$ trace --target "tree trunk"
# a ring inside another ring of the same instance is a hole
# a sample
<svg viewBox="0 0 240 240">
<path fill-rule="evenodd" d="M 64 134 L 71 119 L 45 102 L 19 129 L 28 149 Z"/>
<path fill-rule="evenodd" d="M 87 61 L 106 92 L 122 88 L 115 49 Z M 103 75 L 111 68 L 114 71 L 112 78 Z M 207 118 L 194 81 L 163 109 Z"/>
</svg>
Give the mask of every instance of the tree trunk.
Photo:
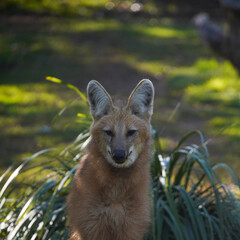
<svg viewBox="0 0 240 240">
<path fill-rule="evenodd" d="M 227 28 L 226 34 L 224 39 L 223 50 L 225 57 L 231 61 L 233 65 L 237 68 L 237 69 L 240 74 L 240 10 L 238 10 L 228 9 L 227 24 L 228 30 Z"/>
</svg>

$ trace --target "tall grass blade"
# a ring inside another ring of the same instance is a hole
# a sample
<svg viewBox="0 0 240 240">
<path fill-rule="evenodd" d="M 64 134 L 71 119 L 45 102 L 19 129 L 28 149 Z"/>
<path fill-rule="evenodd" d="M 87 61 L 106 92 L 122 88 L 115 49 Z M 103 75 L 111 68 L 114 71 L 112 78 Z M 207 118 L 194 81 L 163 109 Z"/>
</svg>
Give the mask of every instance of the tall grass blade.
<svg viewBox="0 0 240 240">
<path fill-rule="evenodd" d="M 69 88 L 74 90 L 81 98 L 83 101 L 83 102 L 87 103 L 87 99 L 85 95 L 75 86 L 66 82 L 63 81 L 55 77 L 49 76 L 48 77 L 47 75 L 46 80 L 56 83 L 64 85 Z"/>
</svg>

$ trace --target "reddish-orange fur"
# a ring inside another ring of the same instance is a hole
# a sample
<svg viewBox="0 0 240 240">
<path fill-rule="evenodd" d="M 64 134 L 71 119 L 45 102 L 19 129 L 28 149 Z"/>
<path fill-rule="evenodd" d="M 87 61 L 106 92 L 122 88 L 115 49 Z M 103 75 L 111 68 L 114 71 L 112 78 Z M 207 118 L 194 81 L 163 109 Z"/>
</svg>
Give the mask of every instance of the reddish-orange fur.
<svg viewBox="0 0 240 240">
<path fill-rule="evenodd" d="M 105 116 L 101 119 L 94 122 L 91 129 L 92 139 L 88 147 L 87 153 L 82 159 L 75 175 L 71 192 L 68 198 L 68 211 L 71 234 L 70 240 L 142 240 L 150 224 L 151 213 L 150 208 L 150 159 L 152 150 L 151 128 L 149 121 L 141 119 L 133 115 L 125 108 L 115 108 L 112 114 Z M 127 168 L 116 168 L 107 162 L 102 152 L 105 147 L 102 137 L 102 127 L 106 124 L 111 127 L 125 124 L 127 126 L 133 123 L 138 127 L 138 136 L 137 143 L 143 146 L 137 159 L 134 164 Z"/>
</svg>

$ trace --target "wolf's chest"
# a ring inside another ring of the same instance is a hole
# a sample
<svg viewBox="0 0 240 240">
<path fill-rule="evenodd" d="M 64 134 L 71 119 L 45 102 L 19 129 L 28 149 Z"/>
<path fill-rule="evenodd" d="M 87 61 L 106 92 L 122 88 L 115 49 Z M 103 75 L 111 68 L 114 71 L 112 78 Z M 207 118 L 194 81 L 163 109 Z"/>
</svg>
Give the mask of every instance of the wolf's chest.
<svg viewBox="0 0 240 240">
<path fill-rule="evenodd" d="M 102 229 L 107 229 L 111 231 L 115 231 L 114 229 L 118 228 L 119 229 L 124 229 L 125 227 L 128 223 L 130 219 L 129 210 L 127 205 L 126 202 L 122 202 L 112 203 L 107 204 L 103 202 L 98 202 L 93 208 L 89 209 L 88 219 L 89 223 L 93 225 L 95 227 L 97 226 Z"/>
<path fill-rule="evenodd" d="M 129 211 L 131 208 L 131 199 L 125 188 L 119 185 L 118 188 L 105 188 L 105 189 L 102 193 L 100 198 L 96 204 L 95 213 L 98 218 L 104 221 L 107 221 L 112 224 L 122 224 L 127 221 Z"/>
<path fill-rule="evenodd" d="M 107 221 L 111 221 L 111 222 L 113 225 L 115 221 L 118 225 L 119 224 L 125 221 L 128 216 L 127 215 L 126 203 L 112 203 L 107 205 L 101 204 L 99 204 L 96 209 L 96 215 L 101 219 Z"/>
</svg>

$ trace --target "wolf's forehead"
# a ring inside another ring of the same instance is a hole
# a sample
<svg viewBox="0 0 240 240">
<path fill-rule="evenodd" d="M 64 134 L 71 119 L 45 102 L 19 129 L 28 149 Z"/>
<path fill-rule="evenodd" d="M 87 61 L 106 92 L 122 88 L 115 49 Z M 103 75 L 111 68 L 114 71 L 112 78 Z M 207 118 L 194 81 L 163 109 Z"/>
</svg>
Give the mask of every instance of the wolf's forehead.
<svg viewBox="0 0 240 240">
<path fill-rule="evenodd" d="M 112 122 L 112 129 L 113 127 L 116 131 L 118 130 L 122 130 L 123 132 L 126 127 L 127 127 L 128 123 L 126 121 L 124 117 L 118 117 L 120 118 L 115 118 L 115 121 Z"/>
<path fill-rule="evenodd" d="M 127 115 L 129 114 L 124 113 L 124 111 L 116 113 L 115 112 L 114 116 L 110 117 L 109 115 L 109 121 L 105 122 L 106 124 L 106 128 L 113 129 L 117 131 L 122 130 L 120 131 L 125 131 L 123 130 L 130 128 L 134 125 L 134 121 L 133 117 L 129 116 Z M 104 129 L 106 130 L 108 129 Z"/>
<path fill-rule="evenodd" d="M 114 127 L 115 131 L 124 131 L 127 127 L 127 123 L 124 121 L 118 120 L 120 121 L 117 121 L 114 125 Z"/>
<path fill-rule="evenodd" d="M 113 130 L 115 131 L 113 132 L 125 132 L 126 128 L 128 128 L 128 127 L 124 121 L 118 121 L 111 124 L 108 124 L 105 126 L 103 128 L 104 131 Z"/>
</svg>

